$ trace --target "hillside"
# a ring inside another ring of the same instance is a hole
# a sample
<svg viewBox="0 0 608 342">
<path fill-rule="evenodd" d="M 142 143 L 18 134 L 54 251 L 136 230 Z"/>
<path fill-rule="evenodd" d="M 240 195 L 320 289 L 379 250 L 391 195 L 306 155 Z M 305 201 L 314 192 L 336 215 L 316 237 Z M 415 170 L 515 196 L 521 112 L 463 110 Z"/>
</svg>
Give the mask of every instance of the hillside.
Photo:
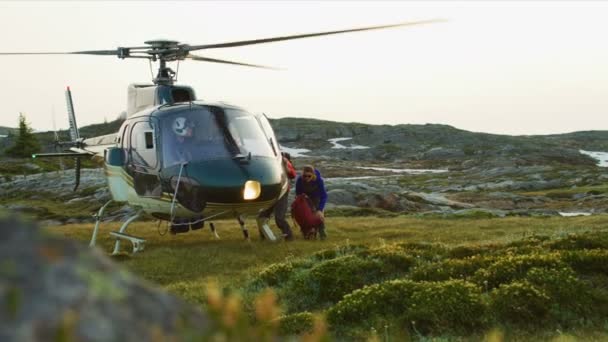
<svg viewBox="0 0 608 342">
<path fill-rule="evenodd" d="M 434 124 L 418 125 L 373 125 L 358 123 L 348 123 L 302 118 L 270 119 L 280 143 L 283 147 L 309 149 L 307 156 L 328 157 L 345 160 L 355 160 L 390 162 L 396 160 L 414 167 L 437 167 L 468 168 L 472 166 L 484 166 L 489 167 L 557 164 L 586 165 L 590 166 L 595 164 L 594 160 L 579 153 L 580 149 L 594 151 L 608 151 L 608 131 L 585 131 L 552 135 L 534 135 L 514 136 L 472 132 L 455 128 L 451 126 Z M 117 132 L 123 120 L 118 119 L 110 122 L 85 126 L 80 128 L 81 137 L 90 137 Z M 52 131 L 36 133 L 46 152 L 53 149 L 54 134 Z M 69 140 L 69 134 L 66 129 L 57 131 L 61 140 Z M 334 145 L 329 139 L 353 138 L 337 142 L 341 145 Z M 2 146 L 10 146 L 10 141 L 4 141 Z"/>
<path fill-rule="evenodd" d="M 401 159 L 406 162 L 424 161 L 423 165 L 432 166 L 440 165 L 455 167 L 460 167 L 462 163 L 471 160 L 469 164 L 488 164 L 496 166 L 507 165 L 513 166 L 547 164 L 557 163 L 591 165 L 593 161 L 579 153 L 579 149 L 604 151 L 608 150 L 608 131 L 600 131 L 578 132 L 558 135 L 516 136 L 470 132 L 445 125 L 428 124 L 424 125 L 372 125 L 357 123 L 347 123 L 297 118 L 271 119 L 280 143 L 284 146 L 292 148 L 304 148 L 312 151 L 307 155 L 324 156 L 360 160 L 388 160 Z M 347 148 L 335 148 L 329 139 L 341 138 L 353 137 L 342 144 Z M 359 148 L 348 148 L 356 144 Z"/>
<path fill-rule="evenodd" d="M 2 126 L 0 126 L 0 137 L 5 136 L 9 134 L 9 132 L 17 130 L 15 129 L 17 128 L 13 128 Z"/>
</svg>

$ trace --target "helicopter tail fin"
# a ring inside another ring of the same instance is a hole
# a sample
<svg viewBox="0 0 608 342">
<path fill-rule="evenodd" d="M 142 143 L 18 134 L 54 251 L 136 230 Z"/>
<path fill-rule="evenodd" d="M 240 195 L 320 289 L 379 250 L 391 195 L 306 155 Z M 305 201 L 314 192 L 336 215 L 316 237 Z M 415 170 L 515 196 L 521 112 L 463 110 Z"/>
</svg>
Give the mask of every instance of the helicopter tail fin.
<svg viewBox="0 0 608 342">
<path fill-rule="evenodd" d="M 95 155 L 95 153 L 90 151 L 84 150 L 83 147 L 85 146 L 84 141 L 80 137 L 76 121 L 72 97 L 70 88 L 68 86 L 65 93 L 67 106 L 70 129 L 70 134 L 71 142 L 60 142 L 58 139 L 58 135 L 55 131 L 55 145 L 69 147 L 69 148 L 60 153 L 45 153 L 33 154 L 31 158 L 66 157 L 74 157 L 75 161 L 75 185 L 73 191 L 76 191 L 80 183 L 81 163 L 81 158 L 86 157 L 91 157 Z"/>
<path fill-rule="evenodd" d="M 67 106 L 68 116 L 70 128 L 70 136 L 72 141 L 74 142 L 80 139 L 80 137 L 76 121 L 75 114 L 72 97 L 70 88 L 68 86 L 65 93 Z"/>
</svg>

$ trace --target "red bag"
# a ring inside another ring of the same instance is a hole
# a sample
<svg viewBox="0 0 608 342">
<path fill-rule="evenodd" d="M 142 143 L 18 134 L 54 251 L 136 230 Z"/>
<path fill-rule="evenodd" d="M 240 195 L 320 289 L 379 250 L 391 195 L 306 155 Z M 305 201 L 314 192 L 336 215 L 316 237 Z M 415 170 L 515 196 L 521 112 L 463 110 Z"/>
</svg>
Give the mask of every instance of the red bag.
<svg viewBox="0 0 608 342">
<path fill-rule="evenodd" d="M 299 194 L 295 199 L 291 206 L 291 215 L 293 220 L 297 223 L 300 228 L 300 230 L 303 234 L 305 239 L 310 239 L 316 237 L 317 227 L 322 224 L 322 220 L 315 213 L 311 200 L 304 194 Z"/>
</svg>

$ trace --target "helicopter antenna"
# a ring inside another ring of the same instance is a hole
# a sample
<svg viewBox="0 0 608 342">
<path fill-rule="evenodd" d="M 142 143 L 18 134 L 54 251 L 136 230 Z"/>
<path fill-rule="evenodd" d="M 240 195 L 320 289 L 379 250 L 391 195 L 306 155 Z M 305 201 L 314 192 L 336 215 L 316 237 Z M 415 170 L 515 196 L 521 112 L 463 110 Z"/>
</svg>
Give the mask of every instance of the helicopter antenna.
<svg viewBox="0 0 608 342">
<path fill-rule="evenodd" d="M 146 46 L 130 47 L 119 47 L 113 50 L 93 50 L 66 52 L 0 52 L 0 56 L 5 55 L 53 55 L 72 54 L 87 55 L 116 56 L 121 59 L 130 58 L 147 59 L 151 62 L 159 61 L 158 71 L 153 80 L 154 84 L 161 85 L 172 85 L 176 79 L 177 73 L 167 66 L 167 62 L 180 61 L 186 59 L 198 61 L 236 65 L 268 69 L 277 69 L 266 66 L 206 57 L 192 54 L 193 51 L 244 46 L 315 37 L 373 30 L 412 26 L 447 21 L 443 19 L 428 20 L 405 22 L 395 24 L 363 27 L 350 29 L 283 36 L 258 39 L 199 45 L 190 45 L 171 40 L 153 40 L 144 42 Z"/>
<path fill-rule="evenodd" d="M 149 61 L 149 65 L 151 77 L 152 81 L 154 79 L 154 75 L 152 67 L 152 61 L 151 59 L 147 60 Z"/>
</svg>

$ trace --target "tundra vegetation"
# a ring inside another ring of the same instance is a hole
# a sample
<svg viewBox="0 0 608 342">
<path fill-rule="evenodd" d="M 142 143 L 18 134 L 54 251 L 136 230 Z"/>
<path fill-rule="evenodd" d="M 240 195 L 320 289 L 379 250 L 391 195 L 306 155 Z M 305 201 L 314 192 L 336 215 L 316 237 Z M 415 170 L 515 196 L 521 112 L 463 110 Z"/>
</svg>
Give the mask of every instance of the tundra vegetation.
<svg viewBox="0 0 608 342">
<path fill-rule="evenodd" d="M 351 340 L 383 339 L 398 340 L 459 340 L 491 338 L 510 340 L 548 340 L 556 338 L 608 339 L 608 233 L 605 214 L 587 217 L 560 218 L 556 217 L 471 219 L 396 217 L 329 217 L 328 222 L 332 234 L 330 240 L 271 244 L 260 241 L 243 242 L 236 222 L 224 221 L 216 223 L 223 240 L 215 241 L 207 229 L 190 234 L 160 237 L 155 222 L 144 222 L 133 225 L 132 234 L 145 237 L 149 242 L 145 252 L 133 256 L 121 255 L 115 259 L 130 270 L 193 303 L 204 307 L 219 318 L 233 314 L 233 323 L 223 326 L 231 337 L 258 331 L 258 322 L 266 322 L 269 336 L 300 336 L 304 334 Z M 54 233 L 86 241 L 90 234 L 90 225 L 69 225 L 50 229 Z M 109 252 L 113 241 L 102 232 L 99 247 Z M 110 223 L 104 230 L 118 229 L 117 223 Z"/>
</svg>

